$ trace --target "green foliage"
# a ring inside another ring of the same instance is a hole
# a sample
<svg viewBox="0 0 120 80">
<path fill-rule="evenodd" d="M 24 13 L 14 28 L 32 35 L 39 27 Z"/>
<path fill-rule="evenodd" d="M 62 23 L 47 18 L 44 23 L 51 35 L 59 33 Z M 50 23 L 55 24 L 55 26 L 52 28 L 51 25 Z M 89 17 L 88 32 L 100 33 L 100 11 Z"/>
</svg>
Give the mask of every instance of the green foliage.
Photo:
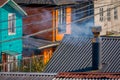
<svg viewBox="0 0 120 80">
<path fill-rule="evenodd" d="M 20 72 L 42 72 L 44 69 L 46 65 L 44 64 L 43 60 L 43 56 L 41 57 L 37 56 L 33 56 L 33 57 L 22 61 L 20 68 L 19 66 Z"/>
</svg>

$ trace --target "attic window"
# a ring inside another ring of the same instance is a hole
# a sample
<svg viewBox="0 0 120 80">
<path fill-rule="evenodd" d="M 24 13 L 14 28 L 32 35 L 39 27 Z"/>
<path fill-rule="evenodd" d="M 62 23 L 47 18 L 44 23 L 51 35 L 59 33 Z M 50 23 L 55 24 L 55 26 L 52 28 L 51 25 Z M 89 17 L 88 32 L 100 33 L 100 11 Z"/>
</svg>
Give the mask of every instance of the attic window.
<svg viewBox="0 0 120 80">
<path fill-rule="evenodd" d="M 8 34 L 10 35 L 14 35 L 16 32 L 16 18 L 15 13 L 9 13 L 8 16 Z"/>
</svg>

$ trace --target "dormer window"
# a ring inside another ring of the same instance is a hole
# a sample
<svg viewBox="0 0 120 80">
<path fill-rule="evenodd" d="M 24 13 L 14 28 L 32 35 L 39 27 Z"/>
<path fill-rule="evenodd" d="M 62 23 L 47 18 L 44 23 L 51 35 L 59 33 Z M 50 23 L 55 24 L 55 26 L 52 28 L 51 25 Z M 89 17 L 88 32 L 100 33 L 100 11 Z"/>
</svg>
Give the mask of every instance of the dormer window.
<svg viewBox="0 0 120 80">
<path fill-rule="evenodd" d="M 15 13 L 9 13 L 8 16 L 8 35 L 15 35 L 16 31 L 16 17 Z"/>
</svg>

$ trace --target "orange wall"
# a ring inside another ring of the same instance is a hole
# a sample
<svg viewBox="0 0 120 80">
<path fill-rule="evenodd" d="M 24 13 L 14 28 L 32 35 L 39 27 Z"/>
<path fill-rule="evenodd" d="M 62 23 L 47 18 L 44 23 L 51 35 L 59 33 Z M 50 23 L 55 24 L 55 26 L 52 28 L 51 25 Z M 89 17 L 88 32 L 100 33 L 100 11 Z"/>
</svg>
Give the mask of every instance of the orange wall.
<svg viewBox="0 0 120 80">
<path fill-rule="evenodd" d="M 56 27 L 56 33 L 55 31 L 56 35 L 55 33 L 56 38 L 55 36 L 56 41 L 58 41 L 62 40 L 62 39 L 64 36 L 64 34 L 70 34 L 71 32 L 71 24 L 68 23 L 71 23 L 71 16 L 72 12 L 70 7 L 67 7 L 66 10 L 66 24 L 70 24 L 68 25 L 66 25 L 66 33 L 60 34 L 58 32 L 58 10 L 55 11 L 55 15 L 56 19 L 55 21 L 54 19 L 55 23 L 54 27 Z"/>
<path fill-rule="evenodd" d="M 46 48 L 48 49 L 44 49 L 44 64 L 48 64 L 47 63 L 52 56 L 53 52 L 53 49 L 51 48 Z"/>
</svg>

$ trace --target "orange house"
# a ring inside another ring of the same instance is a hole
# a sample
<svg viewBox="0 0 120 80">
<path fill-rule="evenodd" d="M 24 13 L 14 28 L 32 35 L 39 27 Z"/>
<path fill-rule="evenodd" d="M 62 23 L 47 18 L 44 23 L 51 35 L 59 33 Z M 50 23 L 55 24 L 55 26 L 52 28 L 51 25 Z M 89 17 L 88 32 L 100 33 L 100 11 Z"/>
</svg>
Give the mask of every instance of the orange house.
<svg viewBox="0 0 120 80">
<path fill-rule="evenodd" d="M 71 29 L 72 15 L 72 11 L 73 11 L 71 6 L 69 5 L 73 5 L 79 1 L 77 0 L 58 0 L 60 1 L 56 0 L 15 0 L 15 2 L 16 2 L 23 7 L 23 9 L 27 12 L 28 16 L 24 18 L 23 19 L 24 28 L 23 32 L 24 30 L 24 35 L 30 34 L 45 30 L 49 29 L 53 29 L 51 31 L 47 31 L 41 34 L 35 35 L 34 38 L 42 39 L 52 41 L 52 42 L 61 41 L 64 36 L 64 34 L 71 34 Z M 55 49 L 54 50 L 52 46 L 50 47 L 49 47 L 42 49 L 42 52 L 44 55 L 45 62 L 49 61 L 50 58 Z M 51 53 L 50 55 L 48 54 Z"/>
</svg>

